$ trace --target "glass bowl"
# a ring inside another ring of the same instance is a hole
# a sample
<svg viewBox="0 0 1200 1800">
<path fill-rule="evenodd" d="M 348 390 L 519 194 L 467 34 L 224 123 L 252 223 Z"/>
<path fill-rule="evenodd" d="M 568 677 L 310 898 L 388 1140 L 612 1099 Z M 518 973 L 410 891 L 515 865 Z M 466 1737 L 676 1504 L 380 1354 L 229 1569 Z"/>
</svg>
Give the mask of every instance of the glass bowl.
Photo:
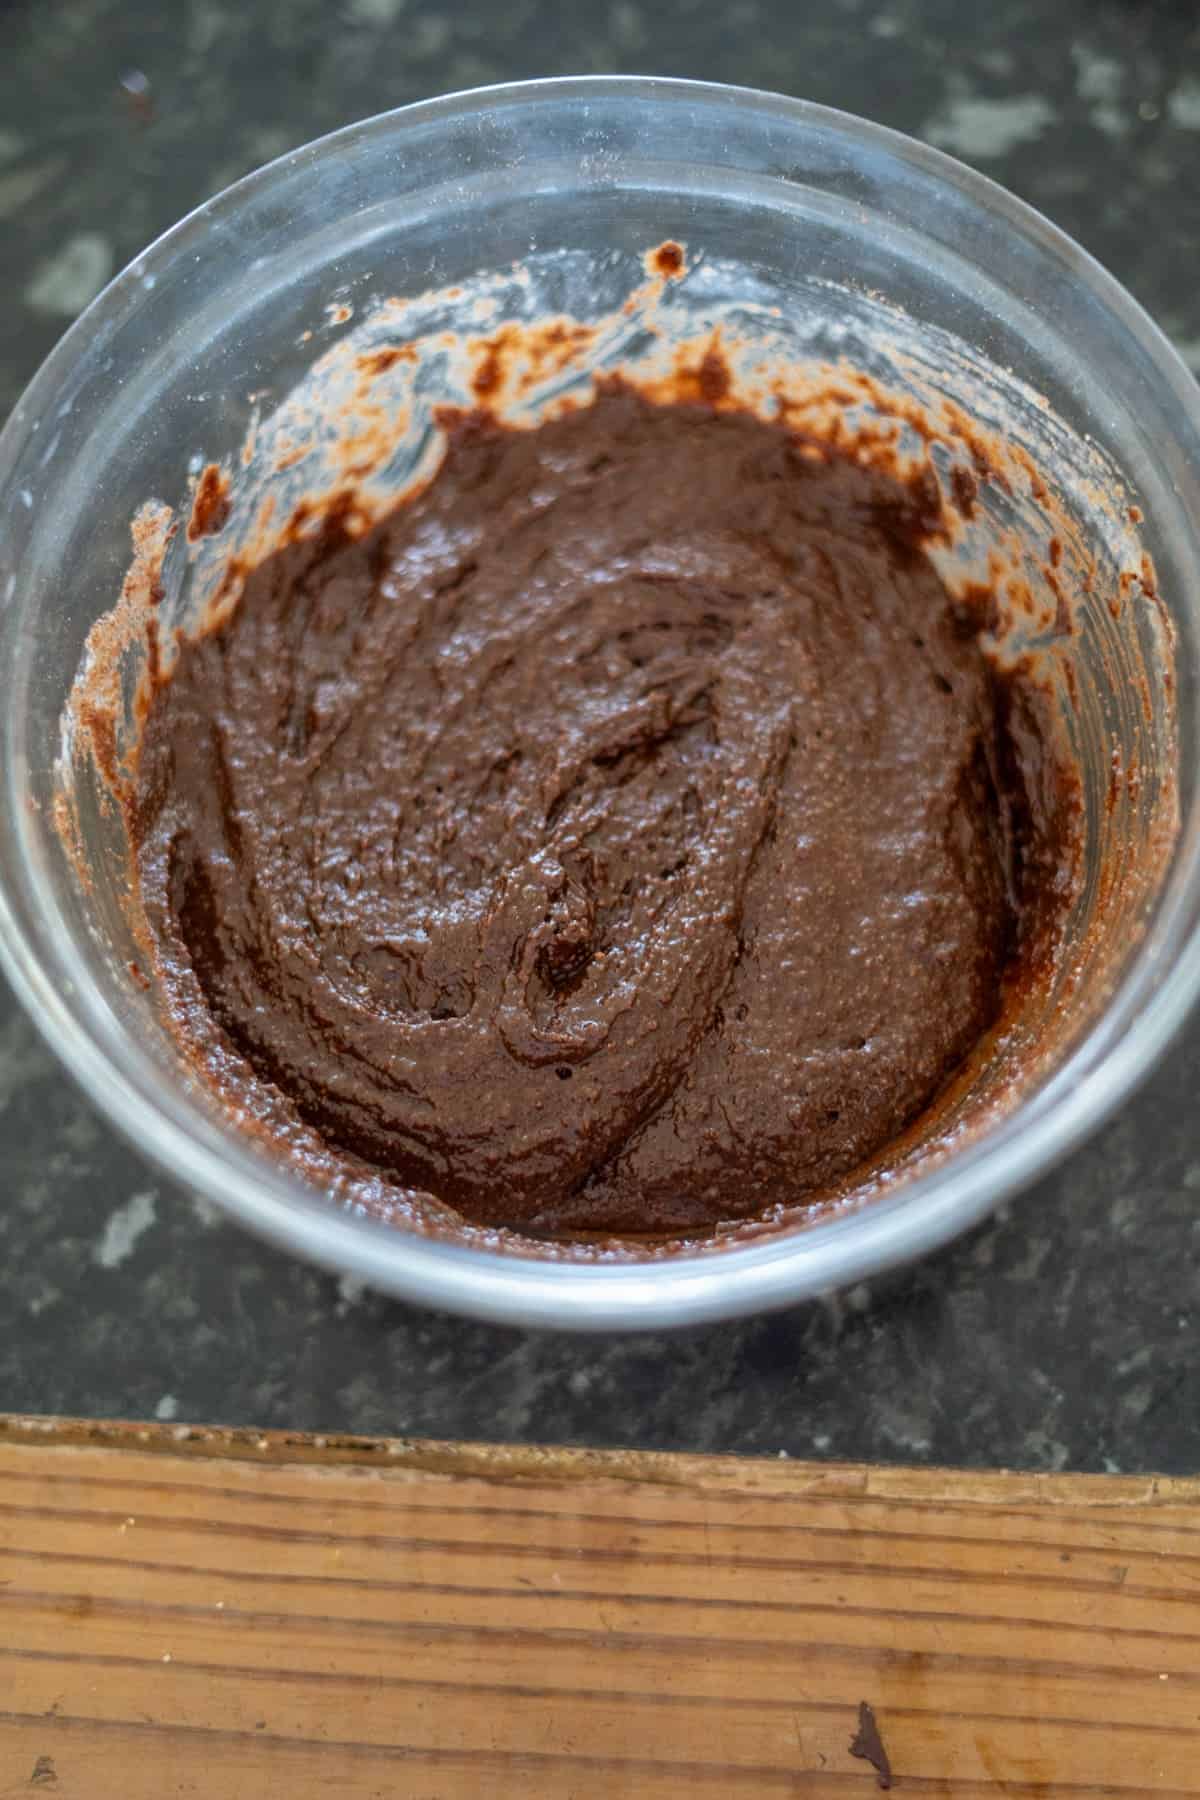
<svg viewBox="0 0 1200 1800">
<path fill-rule="evenodd" d="M 165 1170 L 271 1241 L 399 1297 L 512 1324 L 587 1329 L 662 1328 L 776 1307 L 868 1277 L 944 1244 L 1067 1152 L 1129 1093 L 1177 1028 L 1200 985 L 1200 711 L 1200 390 L 1157 329 L 1107 273 L 1036 213 L 948 157 L 864 121 L 784 97 L 678 81 L 594 77 L 507 86 L 420 103 L 349 128 L 276 161 L 197 210 L 144 253 L 91 306 L 42 366 L 0 436 L 0 715 L 4 737 L 0 837 L 0 955 L 14 987 L 54 1050 L 110 1120 Z M 1100 950 L 1076 956 L 1052 1055 L 1012 1108 L 862 1206 L 667 1256 L 556 1260 L 418 1235 L 337 1209 L 234 1128 L 182 1065 L 144 987 L 133 978 L 121 834 L 90 793 L 75 795 L 91 879 L 81 883 L 55 826 L 63 711 L 91 625 L 115 602 L 128 560 L 129 520 L 150 495 L 179 508 L 200 460 L 235 459 L 257 407 L 279 403 L 373 296 L 414 296 L 523 264 L 566 271 L 556 302 L 600 306 L 651 245 L 671 238 L 778 310 L 800 353 L 888 358 L 887 320 L 907 347 L 890 376 L 943 392 L 1026 444 L 1115 584 L 1128 556 L 1151 556 L 1116 629 L 1099 590 L 1084 605 L 1078 652 L 1085 691 L 1077 739 L 1088 805 L 1088 873 L 1077 935 L 1101 917 Z M 1180 830 L 1150 880 L 1126 879 L 1177 802 Z M 1113 749 L 1131 780 L 1111 804 Z"/>
</svg>

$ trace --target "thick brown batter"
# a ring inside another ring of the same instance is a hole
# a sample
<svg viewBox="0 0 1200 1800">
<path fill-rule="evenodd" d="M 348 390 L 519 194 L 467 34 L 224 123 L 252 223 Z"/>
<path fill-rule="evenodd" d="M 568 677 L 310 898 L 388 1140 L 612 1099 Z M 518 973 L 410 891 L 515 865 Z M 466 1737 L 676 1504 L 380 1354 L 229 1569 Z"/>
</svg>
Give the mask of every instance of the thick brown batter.
<svg viewBox="0 0 1200 1800">
<path fill-rule="evenodd" d="M 743 413 L 651 404 L 615 386 L 590 408 L 530 432 L 465 420 L 433 484 L 357 542 L 331 532 L 279 551 L 253 573 L 231 621 L 183 647 L 175 672 L 157 688 L 142 739 L 135 841 L 142 896 L 176 1025 L 194 1053 L 236 1073 L 249 1116 L 293 1120 L 292 1153 L 320 1183 L 348 1167 L 441 1198 L 472 1220 L 542 1231 L 687 1229 L 816 1191 L 876 1152 L 915 1118 L 994 1019 L 1019 924 L 1006 755 L 993 675 L 922 550 L 930 498 Z"/>
</svg>

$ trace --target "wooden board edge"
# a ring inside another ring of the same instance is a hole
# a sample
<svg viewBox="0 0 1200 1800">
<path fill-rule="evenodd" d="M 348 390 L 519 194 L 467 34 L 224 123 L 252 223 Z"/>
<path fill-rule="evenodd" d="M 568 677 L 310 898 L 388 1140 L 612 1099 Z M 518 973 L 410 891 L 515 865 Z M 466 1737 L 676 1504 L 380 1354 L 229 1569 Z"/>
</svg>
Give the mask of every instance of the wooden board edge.
<svg viewBox="0 0 1200 1800">
<path fill-rule="evenodd" d="M 90 1450 L 334 1469 L 358 1468 L 472 1479 L 574 1484 L 607 1481 L 784 1497 L 818 1493 L 864 1498 L 1004 1506 L 1023 1505 L 1097 1508 L 1200 1507 L 1200 1480 L 1188 1477 L 1057 1474 L 842 1463 L 542 1445 L 472 1443 L 116 1420 L 0 1414 L 0 1446 L 43 1451 Z"/>
</svg>

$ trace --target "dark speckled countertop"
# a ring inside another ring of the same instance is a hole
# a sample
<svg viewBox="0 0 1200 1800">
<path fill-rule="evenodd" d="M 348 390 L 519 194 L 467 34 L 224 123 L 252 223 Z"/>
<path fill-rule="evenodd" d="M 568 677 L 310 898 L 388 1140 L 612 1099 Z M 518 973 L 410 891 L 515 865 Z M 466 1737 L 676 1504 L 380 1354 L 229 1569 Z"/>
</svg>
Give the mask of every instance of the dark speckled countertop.
<svg viewBox="0 0 1200 1800">
<path fill-rule="evenodd" d="M 472 1325 L 380 1299 L 264 1249 L 138 1160 L 75 1092 L 6 993 L 0 994 L 0 1408 L 336 1430 L 1057 1469 L 1194 1471 L 1200 1464 L 1197 1260 L 1200 1242 L 1200 1022 L 1178 1043 L 1135 1101 L 1087 1148 L 966 1241 L 887 1286 L 766 1318 L 677 1335 L 578 1340 Z M 179 215 L 250 168 L 345 121 L 439 91 L 517 77 L 620 69 L 686 75 L 782 89 L 872 116 L 951 150 L 1042 208 L 1125 280 L 1200 371 L 1200 17 L 1174 0 L 757 0 L 507 0 L 503 7 L 418 0 L 6 0 L 0 7 L 0 415 L 62 330 L 109 276 Z"/>
</svg>

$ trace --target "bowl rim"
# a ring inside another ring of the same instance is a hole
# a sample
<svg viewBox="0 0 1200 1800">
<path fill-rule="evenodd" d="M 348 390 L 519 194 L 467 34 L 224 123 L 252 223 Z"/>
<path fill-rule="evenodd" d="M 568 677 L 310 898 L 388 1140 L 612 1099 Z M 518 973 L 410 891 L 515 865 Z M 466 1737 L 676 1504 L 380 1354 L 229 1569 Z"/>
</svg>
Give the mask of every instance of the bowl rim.
<svg viewBox="0 0 1200 1800">
<path fill-rule="evenodd" d="M 341 1210 L 231 1145 L 224 1155 L 196 1133 L 196 1109 L 177 1084 L 138 1081 L 109 1057 L 71 984 L 55 984 L 13 897 L 56 908 L 27 863 L 11 856 L 0 868 L 0 964 L 44 1039 L 98 1108 L 139 1151 L 270 1243 L 399 1298 L 510 1325 L 596 1331 L 693 1325 L 768 1310 L 844 1287 L 925 1254 L 966 1230 L 1073 1148 L 1115 1109 L 1160 1057 L 1200 992 L 1200 803 L 1181 831 L 1160 909 L 1102 1013 L 1046 1084 L 989 1132 L 933 1169 L 851 1211 L 747 1242 L 642 1262 L 556 1261 L 428 1238 Z M 743 87 L 652 76 L 592 75 L 499 84 L 425 99 L 350 124 L 274 159 L 191 211 L 132 260 L 64 334 L 29 383 L 0 435 L 0 490 L 11 478 L 26 415 L 38 416 L 85 344 L 133 302 L 147 272 L 172 260 L 190 238 L 296 167 L 336 153 L 349 143 L 431 122 L 466 119 L 499 106 L 609 97 L 667 104 L 731 103 L 878 147 L 969 199 L 1070 268 L 1173 386 L 1200 434 L 1200 386 L 1146 312 L 1100 264 L 1035 209 L 951 156 L 887 127 L 805 100 Z M 1139 974 L 1157 976 L 1148 995 L 1137 992 Z M 79 957 L 79 984 L 86 992 L 92 977 Z"/>
</svg>

